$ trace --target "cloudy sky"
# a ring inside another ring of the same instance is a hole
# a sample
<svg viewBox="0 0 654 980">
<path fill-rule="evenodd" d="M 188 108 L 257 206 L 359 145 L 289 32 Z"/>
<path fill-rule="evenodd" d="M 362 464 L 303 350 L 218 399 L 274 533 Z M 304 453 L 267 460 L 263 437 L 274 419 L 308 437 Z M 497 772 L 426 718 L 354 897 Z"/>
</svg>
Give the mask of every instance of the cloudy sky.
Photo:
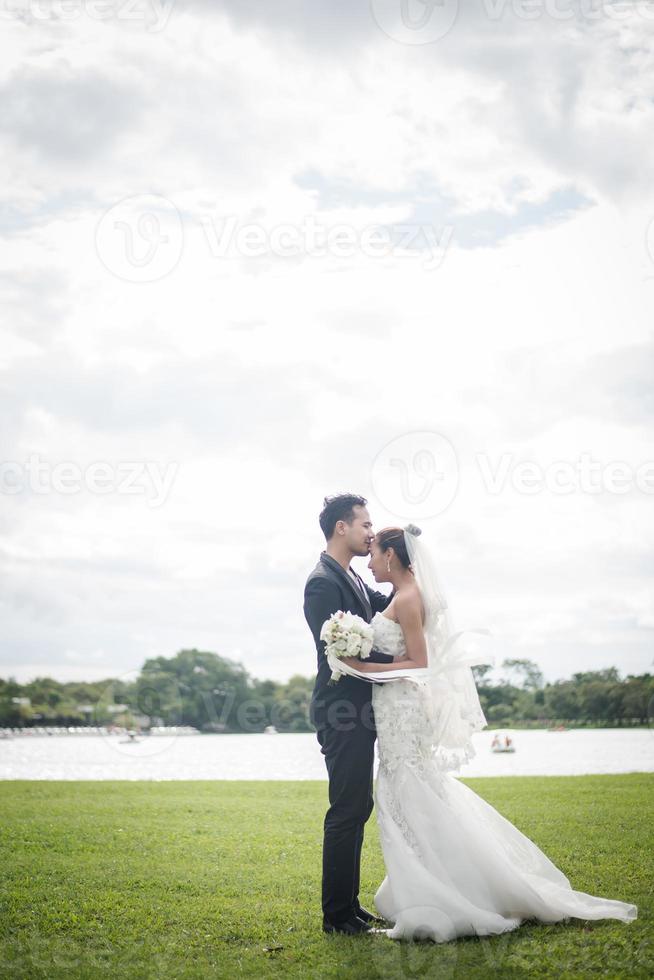
<svg viewBox="0 0 654 980">
<path fill-rule="evenodd" d="M 150 658 L 194 646 L 242 661 L 254 676 L 281 679 L 314 671 L 315 653 L 302 613 L 302 586 L 323 545 L 316 519 L 324 493 L 350 488 L 367 496 L 376 526 L 415 521 L 435 547 L 457 625 L 491 627 L 495 656 L 535 659 L 548 680 L 614 665 L 624 674 L 651 670 L 653 629 L 654 199 L 651 176 L 654 123 L 654 13 L 646 3 L 531 3 L 375 0 L 57 2 L 10 0 L 2 5 L 0 154 L 2 234 L 0 369 L 2 456 L 0 677 L 86 679 L 128 675 Z"/>
</svg>

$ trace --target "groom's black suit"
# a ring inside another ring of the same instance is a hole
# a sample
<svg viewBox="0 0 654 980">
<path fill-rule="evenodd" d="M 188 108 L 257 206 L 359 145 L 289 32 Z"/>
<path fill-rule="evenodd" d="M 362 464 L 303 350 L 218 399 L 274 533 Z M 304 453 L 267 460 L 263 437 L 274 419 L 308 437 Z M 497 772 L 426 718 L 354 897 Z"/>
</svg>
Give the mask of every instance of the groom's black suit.
<svg viewBox="0 0 654 980">
<path fill-rule="evenodd" d="M 329 806 L 324 823 L 322 901 L 324 919 L 333 924 L 345 922 L 359 907 L 360 858 L 365 824 L 373 809 L 373 769 L 376 732 L 371 700 L 372 684 L 348 675 L 342 676 L 338 682 L 330 686 L 331 671 L 325 653 L 325 643 L 319 638 L 322 625 L 337 610 L 349 611 L 370 622 L 374 613 L 385 609 L 392 597 L 373 591 L 359 578 L 359 587 L 336 560 L 323 551 L 320 560 L 307 579 L 304 595 L 304 614 L 315 641 L 318 658 L 318 671 L 311 702 L 310 717 L 325 759 L 329 778 Z M 373 650 L 369 659 L 375 662 L 392 662 L 393 657 Z"/>
</svg>

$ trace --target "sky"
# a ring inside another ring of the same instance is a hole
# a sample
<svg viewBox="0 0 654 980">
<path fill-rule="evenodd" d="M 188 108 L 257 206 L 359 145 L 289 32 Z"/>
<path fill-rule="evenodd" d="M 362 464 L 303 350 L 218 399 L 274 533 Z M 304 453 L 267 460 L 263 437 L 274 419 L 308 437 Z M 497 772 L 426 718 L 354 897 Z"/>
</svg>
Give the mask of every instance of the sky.
<svg viewBox="0 0 654 980">
<path fill-rule="evenodd" d="M 493 657 L 533 659 L 548 680 L 616 665 L 623 676 L 652 670 L 654 485 L 654 197 L 650 175 L 654 126 L 654 11 L 646 3 L 443 1 L 238 2 L 5 0 L 0 46 L 0 179 L 1 618 L 0 677 L 88 680 L 134 676 L 146 659 L 196 647 L 241 662 L 254 677 L 283 680 L 315 673 L 315 649 L 302 613 L 302 588 L 324 545 L 317 520 L 324 494 L 350 489 L 367 497 L 375 527 L 416 522 L 434 550 L 456 625 L 491 629 Z M 354 565 L 372 583 L 363 558 Z"/>
</svg>

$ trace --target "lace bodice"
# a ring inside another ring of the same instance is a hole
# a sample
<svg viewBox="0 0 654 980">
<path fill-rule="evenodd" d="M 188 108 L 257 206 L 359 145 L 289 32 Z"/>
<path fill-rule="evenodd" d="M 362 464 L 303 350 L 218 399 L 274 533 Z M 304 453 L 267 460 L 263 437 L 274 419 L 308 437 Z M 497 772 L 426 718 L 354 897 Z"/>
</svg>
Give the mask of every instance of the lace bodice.
<svg viewBox="0 0 654 980">
<path fill-rule="evenodd" d="M 457 770 L 476 753 L 471 742 L 460 746 L 440 744 L 437 733 L 443 730 L 443 721 L 449 719 L 451 692 L 446 684 L 442 686 L 440 704 L 434 704 L 433 693 L 429 689 L 429 681 L 423 676 L 398 678 L 391 683 L 376 684 L 373 690 L 372 701 L 375 715 L 380 761 L 380 765 L 389 770 L 405 765 L 423 772 L 426 764 L 442 771 Z M 396 657 L 407 653 L 401 625 L 378 612 L 370 622 L 373 632 L 374 648 L 383 653 Z M 476 731 L 485 725 L 485 717 L 467 719 Z"/>
<path fill-rule="evenodd" d="M 390 683 L 376 685 L 373 690 L 373 704 L 377 733 L 380 765 L 389 773 L 394 771 L 400 766 L 410 766 L 423 772 L 431 757 L 431 741 L 432 729 L 430 723 L 426 689 L 424 684 L 408 678 L 402 678 Z M 374 648 L 387 655 L 400 656 L 407 651 L 401 626 L 378 611 L 371 621 L 374 635 Z"/>
<path fill-rule="evenodd" d="M 403 633 L 401 626 L 396 622 L 383 615 L 381 612 L 377 612 L 372 619 L 370 624 L 373 630 L 374 638 L 373 648 L 387 655 L 398 656 L 403 655 L 406 651 Z"/>
</svg>

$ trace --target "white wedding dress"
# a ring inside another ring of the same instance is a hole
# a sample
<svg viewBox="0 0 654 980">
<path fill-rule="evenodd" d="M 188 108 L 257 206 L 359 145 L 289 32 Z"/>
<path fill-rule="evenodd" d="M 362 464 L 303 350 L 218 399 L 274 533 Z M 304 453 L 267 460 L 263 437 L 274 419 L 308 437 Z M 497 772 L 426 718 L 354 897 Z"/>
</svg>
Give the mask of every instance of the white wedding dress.
<svg viewBox="0 0 654 980">
<path fill-rule="evenodd" d="M 376 910 L 394 926 L 384 931 L 393 939 L 429 939 L 442 942 L 469 935 L 492 935 L 516 929 L 527 918 L 553 924 L 571 917 L 589 920 L 612 918 L 628 922 L 637 918 L 637 906 L 573 890 L 568 879 L 533 842 L 491 806 L 447 770 L 450 766 L 431 749 L 425 682 L 404 677 L 388 683 L 374 684 L 372 698 L 378 741 L 379 765 L 375 791 L 376 813 L 387 874 L 375 895 Z M 397 657 L 406 651 L 401 626 L 377 612 L 372 621 L 375 649 Z"/>
</svg>

